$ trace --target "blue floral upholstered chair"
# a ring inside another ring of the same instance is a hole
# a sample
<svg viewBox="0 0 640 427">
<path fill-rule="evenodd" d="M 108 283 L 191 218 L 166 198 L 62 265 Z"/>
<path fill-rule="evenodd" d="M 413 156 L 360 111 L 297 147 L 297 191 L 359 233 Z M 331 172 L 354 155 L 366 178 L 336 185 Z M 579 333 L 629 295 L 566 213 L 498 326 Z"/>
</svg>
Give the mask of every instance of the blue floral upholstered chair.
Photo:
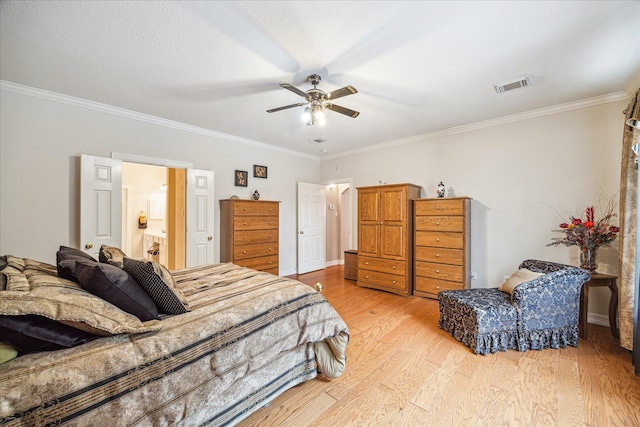
<svg viewBox="0 0 640 427">
<path fill-rule="evenodd" d="M 526 260 L 521 263 L 518 271 L 499 288 L 454 290 L 442 291 L 438 294 L 440 317 L 438 326 L 449 333 L 477 354 L 485 354 L 514 349 L 521 351 L 555 348 L 578 345 L 579 333 L 578 328 L 581 286 L 590 279 L 590 272 L 576 267 L 538 260 Z"/>
</svg>

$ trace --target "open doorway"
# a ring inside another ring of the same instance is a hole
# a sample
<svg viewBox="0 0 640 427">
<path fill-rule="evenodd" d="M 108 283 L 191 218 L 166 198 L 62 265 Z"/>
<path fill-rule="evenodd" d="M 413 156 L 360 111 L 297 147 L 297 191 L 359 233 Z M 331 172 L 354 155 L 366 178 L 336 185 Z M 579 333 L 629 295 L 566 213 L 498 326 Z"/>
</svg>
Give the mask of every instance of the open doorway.
<svg viewBox="0 0 640 427">
<path fill-rule="evenodd" d="M 356 249 L 354 230 L 355 195 L 355 190 L 352 178 L 347 178 L 324 183 L 326 196 L 326 265 L 329 266 L 344 264 L 344 252 L 348 250 Z"/>
<path fill-rule="evenodd" d="M 122 162 L 122 245 L 124 252 L 135 258 L 145 258 L 159 262 L 171 270 L 184 268 L 186 264 L 185 219 L 185 170 L 161 166 L 138 163 Z"/>
</svg>

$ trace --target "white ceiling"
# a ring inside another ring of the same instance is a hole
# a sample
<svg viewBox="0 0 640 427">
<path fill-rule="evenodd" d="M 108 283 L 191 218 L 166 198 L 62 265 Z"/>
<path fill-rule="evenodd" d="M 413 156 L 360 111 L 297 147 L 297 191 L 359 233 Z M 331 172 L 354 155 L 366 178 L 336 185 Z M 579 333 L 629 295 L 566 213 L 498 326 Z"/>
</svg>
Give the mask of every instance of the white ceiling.
<svg viewBox="0 0 640 427">
<path fill-rule="evenodd" d="M 320 157 L 546 107 L 632 90 L 639 83 L 640 45 L 640 1 L 273 1 L 0 1 L 0 79 L 110 105 Z M 328 111 L 326 126 L 306 126 L 301 119 L 303 107 L 268 114 L 265 110 L 302 101 L 300 97 L 278 86 L 290 82 L 304 91 L 312 87 L 304 79 L 315 72 L 324 78 L 319 87 L 328 92 L 350 84 L 360 91 L 335 103 L 362 113 L 355 119 Z M 492 85 L 526 75 L 530 75 L 532 86 L 498 95 Z M 318 137 L 327 141 L 317 145 L 307 142 Z"/>
</svg>

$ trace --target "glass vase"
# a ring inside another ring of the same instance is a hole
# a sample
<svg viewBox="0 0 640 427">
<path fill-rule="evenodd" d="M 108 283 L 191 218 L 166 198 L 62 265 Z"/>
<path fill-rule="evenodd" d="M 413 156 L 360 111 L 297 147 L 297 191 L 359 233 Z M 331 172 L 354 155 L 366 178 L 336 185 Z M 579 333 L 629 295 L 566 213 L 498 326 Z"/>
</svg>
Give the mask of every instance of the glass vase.
<svg viewBox="0 0 640 427">
<path fill-rule="evenodd" d="M 597 247 L 580 247 L 580 268 L 582 268 L 591 271 L 592 273 L 596 271 L 597 267 L 596 257 L 597 253 Z"/>
</svg>

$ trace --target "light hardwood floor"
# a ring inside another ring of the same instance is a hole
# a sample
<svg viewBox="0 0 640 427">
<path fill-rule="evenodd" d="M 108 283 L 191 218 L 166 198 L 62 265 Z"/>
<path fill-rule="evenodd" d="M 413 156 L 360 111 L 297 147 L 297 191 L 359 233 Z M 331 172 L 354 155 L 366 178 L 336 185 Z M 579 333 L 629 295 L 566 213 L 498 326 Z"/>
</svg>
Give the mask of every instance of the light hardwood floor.
<svg viewBox="0 0 640 427">
<path fill-rule="evenodd" d="M 437 326 L 439 314 L 437 301 L 418 297 L 403 297 L 380 291 L 355 287 L 355 282 L 343 279 L 343 268 L 339 266 L 294 277 L 311 285 L 320 282 L 324 284 L 323 293 L 341 315 L 349 327 L 351 335 L 345 374 L 334 380 L 314 379 L 289 390 L 239 424 L 245 426 L 558 426 L 640 426 L 640 378 L 633 374 L 630 352 L 620 347 L 608 328 L 590 324 L 588 340 L 580 340 L 578 348 L 520 352 L 511 350 L 487 356 L 476 355 Z"/>
</svg>

